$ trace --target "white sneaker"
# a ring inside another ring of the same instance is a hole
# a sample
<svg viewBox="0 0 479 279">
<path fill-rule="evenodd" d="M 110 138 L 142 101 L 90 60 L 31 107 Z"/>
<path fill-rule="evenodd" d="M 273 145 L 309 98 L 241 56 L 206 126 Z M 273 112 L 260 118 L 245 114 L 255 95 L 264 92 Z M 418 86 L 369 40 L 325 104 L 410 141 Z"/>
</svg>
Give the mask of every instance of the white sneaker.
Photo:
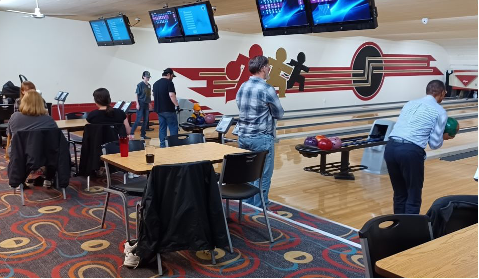
<svg viewBox="0 0 479 279">
<path fill-rule="evenodd" d="M 128 178 L 131 179 L 139 177 L 141 175 L 132 174 L 134 173 L 129 172 L 128 174 Z"/>
<path fill-rule="evenodd" d="M 133 253 L 133 250 L 136 249 L 137 245 L 137 243 L 136 241 L 133 245 L 131 240 L 130 242 L 126 241 L 124 247 L 125 245 L 123 253 L 124 252 L 125 254 L 132 253 Z"/>
<path fill-rule="evenodd" d="M 43 187 L 48 188 L 50 188 L 52 186 L 52 182 L 48 180 L 44 180 L 43 185 Z"/>
<path fill-rule="evenodd" d="M 140 258 L 132 253 L 127 253 L 124 260 L 123 265 L 127 267 L 135 268 L 139 265 L 140 259 Z"/>
</svg>

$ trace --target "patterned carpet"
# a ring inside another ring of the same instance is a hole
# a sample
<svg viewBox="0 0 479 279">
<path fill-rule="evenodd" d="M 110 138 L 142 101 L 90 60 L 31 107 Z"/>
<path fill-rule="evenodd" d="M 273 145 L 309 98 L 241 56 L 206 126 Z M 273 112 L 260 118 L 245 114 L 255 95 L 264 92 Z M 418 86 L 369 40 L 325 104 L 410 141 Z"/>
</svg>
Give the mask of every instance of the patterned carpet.
<svg viewBox="0 0 479 279">
<path fill-rule="evenodd" d="M 99 229 L 99 216 L 101 216 L 104 196 L 101 187 L 107 183 L 104 178 L 92 179 L 90 192 L 86 192 L 86 179 L 79 177 L 71 179 L 70 185 L 67 189 L 67 200 L 63 200 L 59 191 L 36 187 L 32 190 L 26 190 L 26 206 L 21 206 L 20 197 L 9 188 L 5 162 L 0 160 L 0 277 L 154 277 L 158 274 L 155 266 L 130 269 L 122 266 L 123 258 L 123 244 L 125 240 L 121 201 L 117 196 L 112 198 L 105 229 Z M 208 254 L 202 251 L 183 251 L 161 255 L 165 277 L 364 277 L 364 271 L 361 251 L 357 248 L 288 221 L 285 217 L 354 241 L 357 236 L 355 231 L 278 204 L 273 205 L 271 209 L 284 218 L 274 217 L 270 219 L 275 241 L 272 245 L 267 240 L 267 231 L 262 213 L 256 209 L 245 206 L 242 224 L 237 223 L 237 207 L 232 203 L 231 216 L 233 220 L 229 225 L 232 235 L 234 250 L 233 254 L 217 248 L 217 265 L 212 265 Z M 132 234 L 136 215 L 132 213 L 129 219 Z M 134 205 L 137 199 L 131 199 L 128 204 Z M 116 181 L 121 181 L 122 177 L 117 175 Z"/>
</svg>

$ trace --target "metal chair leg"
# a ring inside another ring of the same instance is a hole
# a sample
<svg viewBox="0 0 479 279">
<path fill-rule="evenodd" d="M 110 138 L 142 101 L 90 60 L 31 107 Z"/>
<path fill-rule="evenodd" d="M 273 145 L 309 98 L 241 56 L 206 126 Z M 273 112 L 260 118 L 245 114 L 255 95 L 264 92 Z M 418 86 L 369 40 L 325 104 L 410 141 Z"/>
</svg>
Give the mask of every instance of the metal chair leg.
<svg viewBox="0 0 479 279">
<path fill-rule="evenodd" d="M 87 176 L 87 190 L 89 193 L 90 189 L 90 176 Z"/>
<path fill-rule="evenodd" d="M 213 250 L 210 250 L 211 258 L 213 266 L 214 265 L 216 265 L 215 252 L 214 248 Z"/>
<path fill-rule="evenodd" d="M 136 207 L 136 238 L 138 241 L 139 237 L 139 230 L 140 218 L 140 214 L 141 202 L 137 202 Z"/>
<path fill-rule="evenodd" d="M 127 177 L 127 173 L 124 173 L 123 178 L 123 184 L 127 184 L 127 180 L 126 182 Z"/>
<path fill-rule="evenodd" d="M 125 226 L 125 230 L 128 243 L 129 242 L 130 242 L 129 226 L 127 225 L 129 224 L 128 219 L 127 201 L 127 199 L 125 195 L 124 194 L 120 194 L 121 199 L 122 197 L 123 203 L 124 212 Z"/>
<path fill-rule="evenodd" d="M 162 276 L 163 274 L 162 266 L 161 261 L 161 256 L 158 252 L 157 255 L 157 261 L 159 276 Z"/>
<path fill-rule="evenodd" d="M 273 243 L 274 241 L 272 235 L 272 233 L 268 216 L 267 211 L 264 200 L 263 195 L 260 195 L 262 203 L 263 211 L 263 213 L 265 217 L 266 222 L 269 234 L 270 242 Z"/>
<path fill-rule="evenodd" d="M 24 191 L 24 187 L 23 183 L 21 184 L 20 185 L 20 190 L 21 198 L 22 206 L 25 206 Z"/>
<path fill-rule="evenodd" d="M 63 199 L 66 200 L 66 192 L 65 188 L 62 188 L 63 195 Z"/>
<path fill-rule="evenodd" d="M 109 201 L 110 194 L 108 191 L 106 194 L 104 205 L 105 203 L 103 212 L 102 216 L 101 225 L 102 230 L 104 227 L 104 225 L 106 217 L 107 210 Z"/>
<path fill-rule="evenodd" d="M 74 148 L 75 164 L 75 168 L 77 176 L 79 172 L 78 160 L 77 155 L 77 153 L 76 144 L 74 143 L 72 143 Z"/>
<path fill-rule="evenodd" d="M 241 225 L 242 211 L 242 200 L 239 200 L 239 210 L 238 221 Z"/>
<path fill-rule="evenodd" d="M 222 209 L 224 218 L 224 222 L 227 233 L 228 241 L 229 243 L 230 253 L 233 253 L 233 248 L 231 240 L 230 232 L 228 226 L 225 212 L 223 206 L 221 207 Z M 227 201 L 227 207 L 228 205 L 228 199 Z"/>
</svg>

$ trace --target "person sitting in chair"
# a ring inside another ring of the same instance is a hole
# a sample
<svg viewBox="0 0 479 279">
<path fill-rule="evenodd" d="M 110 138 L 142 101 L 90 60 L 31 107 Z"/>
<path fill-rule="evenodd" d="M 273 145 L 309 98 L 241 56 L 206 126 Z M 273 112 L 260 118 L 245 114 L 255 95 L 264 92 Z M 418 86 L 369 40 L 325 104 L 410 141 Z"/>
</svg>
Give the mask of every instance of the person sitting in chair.
<svg viewBox="0 0 479 279">
<path fill-rule="evenodd" d="M 9 159 L 11 152 L 11 148 L 10 143 L 12 139 L 18 131 L 29 130 L 47 129 L 58 128 L 56 122 L 49 116 L 47 111 L 44 106 L 44 101 L 40 94 L 35 90 L 28 90 L 23 96 L 19 108 L 19 112 L 15 112 L 11 117 L 8 123 L 7 132 L 7 146 L 6 159 Z M 51 187 L 55 172 L 41 167 L 41 171 L 36 174 L 45 173 L 45 178 L 43 185 L 45 187 Z M 31 174 L 27 180 L 26 186 L 33 186 L 32 175 Z"/>
<path fill-rule="evenodd" d="M 14 112 L 18 112 L 22 100 L 27 91 L 32 90 L 36 90 L 36 86 L 30 81 L 23 81 L 20 88 L 20 97 L 15 100 L 14 105 Z M 47 105 L 44 99 L 42 98 L 44 105 L 45 109 L 47 109 Z"/>
</svg>

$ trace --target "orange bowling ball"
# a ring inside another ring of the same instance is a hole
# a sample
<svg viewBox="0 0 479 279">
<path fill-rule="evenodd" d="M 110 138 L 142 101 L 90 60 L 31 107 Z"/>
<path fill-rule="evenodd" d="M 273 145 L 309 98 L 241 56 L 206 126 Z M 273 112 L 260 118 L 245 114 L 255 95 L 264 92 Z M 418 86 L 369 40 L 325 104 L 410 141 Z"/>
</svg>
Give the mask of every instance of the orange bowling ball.
<svg viewBox="0 0 479 279">
<path fill-rule="evenodd" d="M 326 136 L 322 135 L 318 135 L 315 137 L 318 142 L 322 139 L 328 138 Z"/>
</svg>

